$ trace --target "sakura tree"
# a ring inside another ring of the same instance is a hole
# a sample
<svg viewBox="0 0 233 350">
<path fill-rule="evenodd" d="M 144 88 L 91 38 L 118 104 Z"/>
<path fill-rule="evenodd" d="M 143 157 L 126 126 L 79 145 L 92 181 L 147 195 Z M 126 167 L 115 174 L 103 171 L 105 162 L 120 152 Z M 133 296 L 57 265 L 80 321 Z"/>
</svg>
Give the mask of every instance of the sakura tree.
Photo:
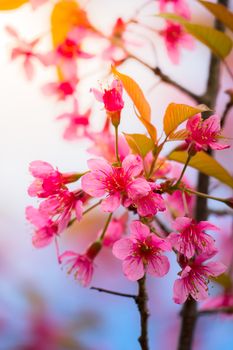
<svg viewBox="0 0 233 350">
<path fill-rule="evenodd" d="M 55 245 L 59 264 L 67 267 L 69 272 L 85 287 L 133 300 L 138 308 L 140 319 L 139 345 L 142 350 L 149 350 L 148 318 L 150 311 L 148 307 L 147 277 L 162 279 L 175 262 L 169 258 L 174 254 L 179 271 L 177 278 L 170 282 L 174 303 L 181 304 L 180 319 L 180 335 L 176 348 L 180 350 L 192 349 L 196 323 L 201 316 L 218 313 L 233 314 L 232 262 L 233 252 L 229 264 L 224 264 L 218 256 L 225 253 L 218 250 L 213 233 L 220 234 L 221 228 L 209 221 L 209 215 L 231 216 L 233 204 L 231 194 L 222 196 L 221 185 L 233 188 L 233 176 L 216 160 L 215 155 L 230 147 L 230 140 L 221 133 L 233 104 L 233 96 L 230 84 L 226 90 L 228 101 L 219 108 L 222 112 L 216 113 L 217 98 L 224 93 L 220 83 L 225 75 L 232 81 L 233 77 L 229 58 L 232 48 L 233 13 L 228 9 L 228 0 L 221 0 L 217 2 L 176 0 L 143 1 L 130 18 L 117 18 L 110 33 L 103 33 L 89 18 L 92 0 L 81 5 L 75 0 L 48 1 L 44 0 L 2 0 L 0 4 L 0 10 L 9 10 L 24 6 L 30 6 L 34 12 L 51 3 L 51 20 L 49 32 L 29 41 L 24 40 L 11 23 L 5 28 L 13 45 L 11 51 L 11 60 L 21 60 L 26 77 L 31 80 L 39 63 L 44 70 L 54 66 L 58 80 L 45 83 L 42 88 L 44 95 L 56 98 L 56 103 L 64 103 L 66 109 L 56 120 L 65 121 L 64 138 L 68 141 L 74 140 L 87 142 L 90 155 L 85 172 L 80 172 L 76 164 L 70 173 L 63 172 L 44 160 L 35 160 L 30 163 L 29 170 L 34 179 L 28 189 L 29 196 L 39 198 L 38 207 L 30 206 L 26 207 L 26 217 L 33 227 L 32 244 L 37 248 Z M 167 55 L 174 70 L 182 63 L 182 50 L 193 52 L 198 41 L 207 47 L 211 53 L 205 93 L 197 94 L 168 75 L 159 64 L 160 49 L 165 49 L 163 55 Z M 150 92 L 143 91 L 137 82 L 137 71 L 133 76 L 125 71 L 125 63 L 137 62 L 168 89 L 172 88 L 191 100 L 190 104 L 173 102 L 168 105 L 163 116 L 163 132 L 159 134 L 156 120 L 147 96 Z M 134 295 L 92 285 L 92 278 L 98 268 L 95 261 L 105 248 L 111 250 L 113 257 L 122 261 L 122 272 L 127 279 L 138 285 L 138 293 Z M 63 248 L 60 238 L 69 227 L 83 220 L 93 210 L 104 212 L 107 218 L 102 229 L 83 251 Z M 207 26 L 192 20 L 192 8 L 198 4 L 215 16 L 213 26 Z M 82 109 L 83 92 L 79 91 L 84 80 L 97 72 L 99 83 L 88 87 L 89 105 Z M 132 117 L 132 133 L 126 133 L 122 126 L 126 104 L 132 104 L 134 109 Z M 152 50 L 156 64 L 152 66 L 139 56 L 145 44 Z M 45 35 L 52 35 L 52 46 L 47 53 L 38 48 Z M 197 170 L 196 186 L 192 186 L 186 172 L 189 167 Z M 222 287 L 218 296 L 209 295 L 209 283 L 215 283 Z M 101 120 L 95 121 L 96 108 L 101 109 Z M 136 122 L 141 122 L 141 133 L 133 130 Z M 217 210 L 211 206 L 212 201 L 219 203 Z M 177 162 L 183 165 L 177 168 Z"/>
</svg>

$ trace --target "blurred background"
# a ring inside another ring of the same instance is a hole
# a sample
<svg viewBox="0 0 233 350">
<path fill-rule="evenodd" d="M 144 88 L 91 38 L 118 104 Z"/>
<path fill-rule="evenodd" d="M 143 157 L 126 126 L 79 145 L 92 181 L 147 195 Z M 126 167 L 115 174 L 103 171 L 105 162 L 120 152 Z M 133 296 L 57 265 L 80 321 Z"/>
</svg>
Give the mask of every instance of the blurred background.
<svg viewBox="0 0 233 350">
<path fill-rule="evenodd" d="M 40 7 L 35 11 L 27 4 L 14 11 L 0 12 L 0 156 L 1 164 L 0 245 L 0 350 L 16 349 L 47 350 L 69 349 L 92 350 L 138 350 L 139 319 L 136 307 L 131 300 L 98 292 L 82 287 L 58 265 L 53 245 L 43 249 L 32 248 L 31 237 L 33 228 L 25 220 L 25 207 L 33 202 L 28 196 L 27 188 L 32 179 L 28 171 L 28 164 L 33 160 L 44 160 L 58 167 L 62 172 L 71 171 L 81 172 L 87 170 L 86 161 L 90 156 L 86 151 L 87 145 L 85 141 L 67 142 L 62 137 L 64 125 L 54 119 L 70 105 L 67 101 L 57 102 L 55 98 L 46 97 L 42 92 L 42 86 L 48 82 L 56 80 L 56 70 L 52 68 L 45 69 L 38 64 L 35 78 L 30 82 L 25 79 L 20 62 L 10 62 L 10 51 L 12 40 L 4 29 L 8 25 L 15 27 L 25 40 L 44 35 L 40 47 L 43 52 L 51 50 L 50 25 L 50 16 L 54 1 L 48 1 L 45 5 Z M 172 285 L 177 272 L 177 267 L 173 267 L 164 279 L 148 279 L 151 315 L 150 322 L 150 346 L 151 350 L 175 349 L 179 325 L 179 307 L 172 302 Z M 133 34 L 136 40 L 143 42 L 143 49 L 133 48 L 144 61 L 153 66 L 157 64 L 174 79 L 200 94 L 204 92 L 210 55 L 208 49 L 198 42 L 195 43 L 195 51 L 182 51 L 181 64 L 176 66 L 171 64 L 166 54 L 163 43 L 156 37 L 157 53 L 156 58 L 150 44 L 145 44 L 139 32 Z M 152 106 L 153 121 L 161 132 L 162 115 L 168 103 L 192 103 L 186 96 L 159 82 L 146 67 L 132 59 L 122 65 L 121 70 L 131 76 L 140 84 Z M 195 342 L 195 349 L 229 350 L 233 349 L 233 320 L 228 317 L 216 316 L 203 317 L 199 322 Z M 127 21 L 144 1 L 134 0 L 91 0 L 85 3 L 90 20 L 103 32 L 109 33 L 117 18 L 121 17 Z M 96 262 L 98 266 L 91 285 L 129 293 L 135 292 L 135 285 L 124 278 L 121 271 L 121 263 L 106 250 Z M 82 250 L 101 227 L 104 219 L 97 209 L 88 215 L 80 224 L 76 224 L 66 231 L 64 238 L 64 245 Z M 103 62 L 102 66 L 91 74 L 85 64 L 80 69 L 87 77 L 80 87 L 79 96 L 82 108 L 94 102 L 89 90 L 107 73 Z M 126 132 L 136 132 L 142 129 L 136 118 L 132 124 L 133 107 L 125 95 L 126 106 L 120 128 Z M 199 23 L 211 23 L 214 19 L 195 1 L 189 1 L 193 20 Z M 223 91 L 232 87 L 232 82 L 222 66 L 221 94 L 215 111 L 221 114 L 228 99 Z M 232 150 L 226 150 L 217 154 L 218 160 L 232 173 Z M 146 23 L 153 23 L 154 18 L 150 15 L 158 9 L 155 1 L 141 12 L 141 18 Z M 212 222 L 217 222 L 227 236 L 231 233 L 231 220 L 212 217 Z M 224 135 L 232 138 L 233 116 L 230 112 L 225 125 Z M 93 118 L 97 128 L 103 112 L 99 104 L 95 104 Z M 228 188 L 221 186 L 221 194 L 232 196 Z M 195 171 L 189 171 L 194 185 L 196 175 Z M 88 45 L 98 51 L 98 45 L 93 41 Z M 216 286 L 211 289 L 211 293 L 216 293 Z M 229 65 L 232 61 L 232 55 L 228 60 Z"/>
</svg>

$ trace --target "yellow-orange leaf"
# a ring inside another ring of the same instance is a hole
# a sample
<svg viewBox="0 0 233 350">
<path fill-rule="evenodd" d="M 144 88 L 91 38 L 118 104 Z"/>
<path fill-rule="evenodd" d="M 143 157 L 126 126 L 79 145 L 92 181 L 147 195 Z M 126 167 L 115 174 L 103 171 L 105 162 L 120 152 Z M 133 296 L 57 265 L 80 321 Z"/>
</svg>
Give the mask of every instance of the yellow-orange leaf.
<svg viewBox="0 0 233 350">
<path fill-rule="evenodd" d="M 30 1 L 28 0 L 0 0 L 0 11 L 5 10 L 10 10 L 19 8 L 19 7 L 28 2 Z"/>
<path fill-rule="evenodd" d="M 180 141 L 185 140 L 188 135 L 188 131 L 185 129 L 181 129 L 183 130 L 180 130 L 176 132 L 171 133 L 169 137 L 168 141 Z"/>
<path fill-rule="evenodd" d="M 141 118 L 145 119 L 146 121 L 150 122 L 151 118 L 151 110 L 150 106 L 143 93 L 143 92 L 137 83 L 130 77 L 126 75 L 121 73 L 114 67 L 112 67 L 112 70 L 113 74 L 117 76 L 122 83 L 124 87 L 124 88 L 132 100 Z"/>
<path fill-rule="evenodd" d="M 54 7 L 51 16 L 52 39 L 55 47 L 62 42 L 63 42 L 70 30 L 76 26 L 81 26 L 87 28 L 92 28 L 90 23 L 84 10 L 80 8 L 77 2 L 73 0 L 60 0 Z"/>
<path fill-rule="evenodd" d="M 164 130 L 167 136 L 168 136 L 175 131 L 178 126 L 186 120 L 196 114 L 202 112 L 210 110 L 207 106 L 203 105 L 199 105 L 195 107 L 190 106 L 188 105 L 171 103 L 166 109 L 163 121 L 164 126 Z"/>
<path fill-rule="evenodd" d="M 154 146 L 155 146 L 152 140 L 146 136 L 142 134 L 128 134 L 124 133 L 126 140 L 133 153 L 138 154 L 142 157 L 144 158 L 148 153 L 149 151 L 153 150 Z"/>
<path fill-rule="evenodd" d="M 213 177 L 217 179 L 224 184 L 229 186 L 229 187 L 233 188 L 233 178 L 229 172 L 219 163 L 213 158 L 205 152 L 201 151 L 202 152 L 198 152 L 195 156 L 190 159 L 189 166 L 190 166 L 207 175 Z M 185 164 L 187 160 L 188 155 L 186 151 L 172 151 L 168 158 L 175 161 Z"/>
<path fill-rule="evenodd" d="M 208 10 L 218 19 L 223 23 L 232 31 L 233 31 L 233 13 L 223 5 L 221 4 L 211 3 L 213 2 L 199 0 L 200 3 Z"/>
</svg>

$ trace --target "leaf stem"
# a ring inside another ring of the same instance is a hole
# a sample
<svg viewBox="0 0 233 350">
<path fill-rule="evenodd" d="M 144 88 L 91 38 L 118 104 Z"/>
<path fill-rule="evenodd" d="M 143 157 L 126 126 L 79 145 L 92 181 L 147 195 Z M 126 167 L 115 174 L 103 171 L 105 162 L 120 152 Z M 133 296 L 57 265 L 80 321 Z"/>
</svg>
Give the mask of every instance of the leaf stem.
<svg viewBox="0 0 233 350">
<path fill-rule="evenodd" d="M 176 186 L 174 187 L 178 186 L 182 179 L 187 167 L 192 156 L 190 153 L 189 153 L 186 161 L 181 173 L 179 178 L 175 184 L 174 186 Z"/>
</svg>

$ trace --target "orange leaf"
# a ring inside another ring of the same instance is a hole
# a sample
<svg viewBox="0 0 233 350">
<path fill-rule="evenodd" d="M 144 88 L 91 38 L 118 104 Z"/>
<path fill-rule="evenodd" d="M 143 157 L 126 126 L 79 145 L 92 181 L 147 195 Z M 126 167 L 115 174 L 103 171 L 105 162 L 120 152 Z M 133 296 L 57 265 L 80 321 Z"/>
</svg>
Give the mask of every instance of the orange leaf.
<svg viewBox="0 0 233 350">
<path fill-rule="evenodd" d="M 28 0 L 0 0 L 0 11 L 16 9 L 23 5 L 24 4 L 30 1 Z"/>
<path fill-rule="evenodd" d="M 151 118 L 151 110 L 150 106 L 143 93 L 143 92 L 137 83 L 130 77 L 117 71 L 115 67 L 112 67 L 112 70 L 113 74 L 117 76 L 121 81 L 124 87 L 124 88 L 132 100 L 138 112 L 139 112 L 140 118 L 142 118 L 149 122 L 150 122 Z"/>
<path fill-rule="evenodd" d="M 180 104 L 170 103 L 166 110 L 163 121 L 164 126 L 164 130 L 167 136 L 168 136 L 173 132 L 174 132 L 179 125 L 189 118 L 193 116 L 198 113 L 211 110 L 206 106 L 204 105 L 199 105 L 195 107 L 189 106 L 184 104 Z"/>
</svg>

